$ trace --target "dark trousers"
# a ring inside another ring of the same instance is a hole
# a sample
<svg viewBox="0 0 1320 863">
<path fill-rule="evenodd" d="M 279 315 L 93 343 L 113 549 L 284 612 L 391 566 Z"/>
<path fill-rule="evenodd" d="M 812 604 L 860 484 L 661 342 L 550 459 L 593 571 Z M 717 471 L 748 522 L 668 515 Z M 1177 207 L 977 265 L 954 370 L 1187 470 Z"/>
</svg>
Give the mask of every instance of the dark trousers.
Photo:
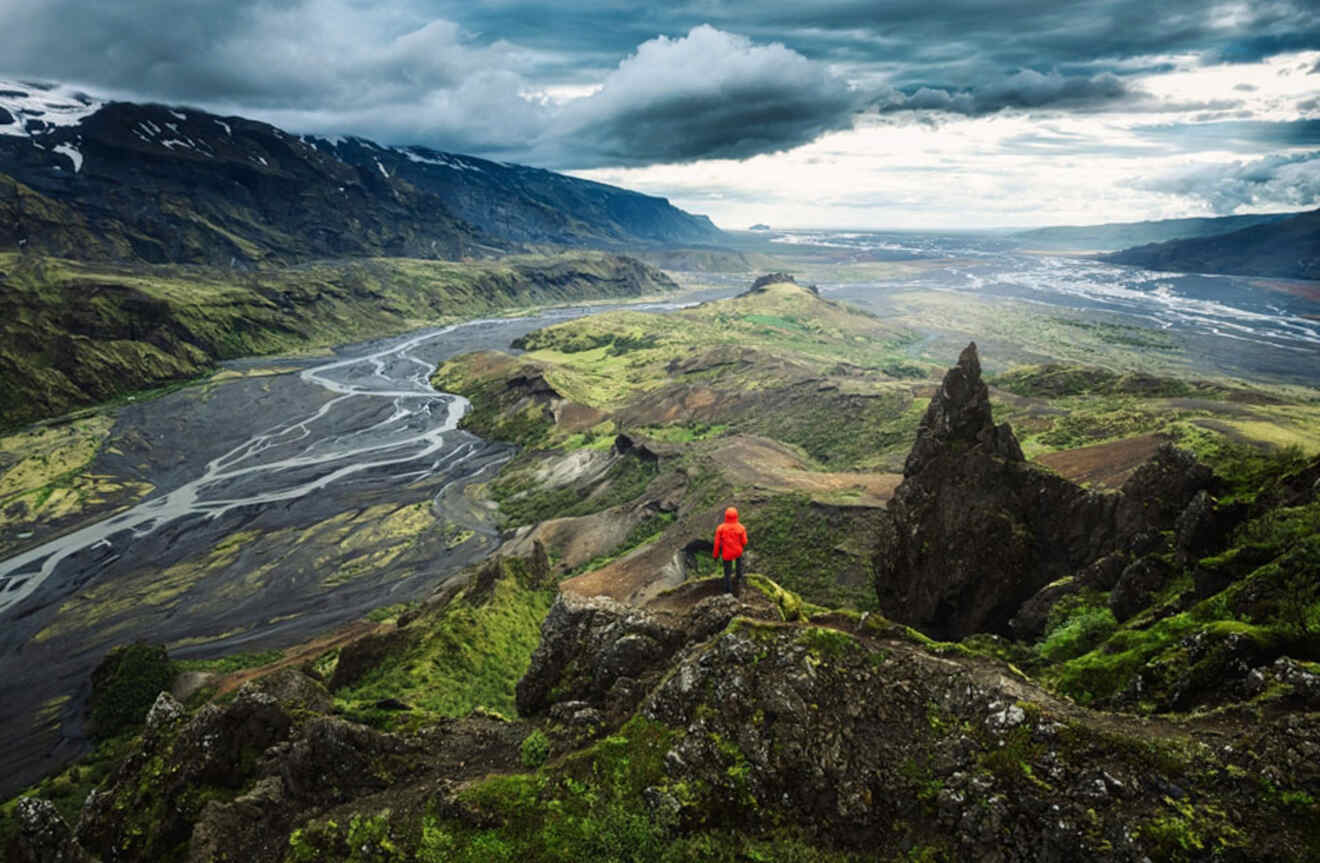
<svg viewBox="0 0 1320 863">
<path fill-rule="evenodd" d="M 740 556 L 734 560 L 723 560 L 723 585 L 725 592 L 730 593 L 733 591 L 733 585 L 731 579 L 736 571 L 736 579 L 738 584 L 741 585 L 743 580 L 743 558 Z"/>
</svg>

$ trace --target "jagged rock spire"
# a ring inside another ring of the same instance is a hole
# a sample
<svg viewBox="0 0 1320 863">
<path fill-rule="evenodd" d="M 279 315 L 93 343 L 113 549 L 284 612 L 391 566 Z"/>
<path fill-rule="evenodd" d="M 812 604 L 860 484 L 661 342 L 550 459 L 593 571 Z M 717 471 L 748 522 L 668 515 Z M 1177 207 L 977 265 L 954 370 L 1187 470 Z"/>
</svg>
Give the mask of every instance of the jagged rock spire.
<svg viewBox="0 0 1320 863">
<path fill-rule="evenodd" d="M 919 472 L 933 459 L 946 452 L 964 452 L 979 445 L 984 451 L 1015 461 L 1023 461 L 1024 457 L 1009 424 L 994 426 L 987 385 L 983 382 L 976 344 L 972 341 L 961 353 L 957 362 L 946 374 L 939 390 L 932 399 L 918 430 L 917 438 L 905 464 L 904 475 L 911 476 Z"/>
</svg>

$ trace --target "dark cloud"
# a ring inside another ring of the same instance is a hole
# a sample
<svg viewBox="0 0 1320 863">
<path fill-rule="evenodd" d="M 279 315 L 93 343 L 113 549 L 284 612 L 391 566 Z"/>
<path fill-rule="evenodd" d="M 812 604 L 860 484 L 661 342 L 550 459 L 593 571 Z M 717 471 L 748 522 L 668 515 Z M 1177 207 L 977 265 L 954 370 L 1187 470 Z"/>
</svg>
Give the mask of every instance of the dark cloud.
<svg viewBox="0 0 1320 863">
<path fill-rule="evenodd" d="M 10 0 L 0 3 L 0 30 L 6 34 L 0 74 L 66 81 L 106 95 L 166 101 L 256 116 L 299 131 L 359 134 L 396 143 L 415 143 L 561 167 L 636 165 L 717 157 L 739 158 L 793 147 L 850 124 L 860 106 L 905 117 L 951 113 L 977 117 L 1005 110 L 1226 111 L 1238 106 L 1226 100 L 1194 106 L 1158 102 L 1137 91 L 1129 81 L 1170 68 L 1170 56 L 1194 56 L 1205 62 L 1243 62 L 1286 51 L 1320 47 L 1320 21 L 1310 0 L 1264 0 L 1220 10 L 1199 0 L 1081 0 L 1072 4 L 1048 0 L 821 0 L 812 3 L 768 4 L 746 0 L 681 0 L 672 4 L 626 4 L 617 0 L 534 3 L 523 0 L 399 0 L 385 5 L 346 0 Z M 548 85 L 600 86 L 593 96 L 564 104 L 537 94 Z"/>
<path fill-rule="evenodd" d="M 1089 77 L 1066 77 L 1055 72 L 1045 74 L 1029 69 L 1023 69 L 1012 75 L 971 90 L 955 91 L 922 86 L 909 93 L 894 90 L 880 98 L 877 108 L 881 113 L 910 110 L 934 110 L 969 115 L 984 115 L 1007 109 L 1022 109 L 1046 107 L 1069 108 L 1086 108 L 1113 103 L 1133 95 L 1126 84 L 1116 76 L 1108 73 Z"/>
<path fill-rule="evenodd" d="M 1217 214 L 1230 214 L 1242 208 L 1296 209 L 1314 206 L 1320 202 L 1320 151 L 1301 154 L 1273 155 L 1250 161 L 1239 161 L 1191 167 L 1151 178 L 1141 178 L 1128 184 L 1135 188 L 1205 201 Z"/>
<path fill-rule="evenodd" d="M 825 132 L 851 127 L 853 114 L 862 106 L 862 96 L 825 68 L 778 44 L 758 45 L 745 38 L 702 26 L 680 39 L 659 38 L 645 43 L 611 73 L 598 93 L 568 105 L 551 126 L 550 159 L 565 166 L 628 165 L 689 161 L 704 158 L 741 158 L 788 149 L 809 142 Z"/>
</svg>

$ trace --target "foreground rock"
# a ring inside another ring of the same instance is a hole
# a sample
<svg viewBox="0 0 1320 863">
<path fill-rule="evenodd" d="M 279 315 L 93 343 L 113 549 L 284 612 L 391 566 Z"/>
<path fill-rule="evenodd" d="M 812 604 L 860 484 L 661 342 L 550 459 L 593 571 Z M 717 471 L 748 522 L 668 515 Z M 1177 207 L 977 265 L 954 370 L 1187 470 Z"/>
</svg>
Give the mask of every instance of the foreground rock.
<svg viewBox="0 0 1320 863">
<path fill-rule="evenodd" d="M 88 801 L 73 833 L 41 800 L 24 802 L 12 859 L 27 861 L 285 860 L 660 859 L 665 850 L 683 860 L 714 854 L 806 859 L 841 853 L 851 859 L 1153 861 L 1202 859 L 1186 851 L 1213 847 L 1216 861 L 1298 860 L 1315 851 L 1315 796 L 1320 793 L 1320 718 L 1308 712 L 1238 723 L 1229 717 L 1186 724 L 1094 712 L 1049 695 L 1006 664 L 959 647 L 931 645 L 883 618 L 834 611 L 805 617 L 800 599 L 752 575 L 739 596 L 722 595 L 715 579 L 690 582 L 635 609 L 603 598 L 561 597 L 542 626 L 542 642 L 517 690 L 524 723 L 481 714 L 432 723 L 410 734 L 388 734 L 323 713 L 328 701 L 317 683 L 291 670 L 246 686 L 231 703 L 188 713 L 163 693 L 134 752 Z M 1286 685 L 1313 699 L 1316 677 L 1298 665 L 1279 661 L 1251 678 L 1257 688 Z"/>
</svg>

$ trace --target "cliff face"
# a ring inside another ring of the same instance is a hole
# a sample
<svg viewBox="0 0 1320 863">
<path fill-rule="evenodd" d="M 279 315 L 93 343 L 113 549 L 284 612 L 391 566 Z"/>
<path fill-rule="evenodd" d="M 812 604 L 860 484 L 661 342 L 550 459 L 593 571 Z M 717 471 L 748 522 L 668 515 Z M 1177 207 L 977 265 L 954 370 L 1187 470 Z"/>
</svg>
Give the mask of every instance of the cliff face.
<svg viewBox="0 0 1320 863">
<path fill-rule="evenodd" d="M 976 632 L 1010 633 L 1010 621 L 1025 601 L 1052 582 L 1076 572 L 1109 553 L 1124 549 L 1142 533 L 1169 529 L 1193 496 L 1210 484 L 1210 471 L 1166 447 L 1151 464 L 1137 471 L 1118 495 L 1097 495 L 1026 461 L 1009 425 L 995 426 L 975 344 L 967 346 L 931 401 L 905 466 L 904 477 L 889 505 L 875 561 L 877 595 L 886 614 L 940 638 L 961 638 Z"/>
</svg>

